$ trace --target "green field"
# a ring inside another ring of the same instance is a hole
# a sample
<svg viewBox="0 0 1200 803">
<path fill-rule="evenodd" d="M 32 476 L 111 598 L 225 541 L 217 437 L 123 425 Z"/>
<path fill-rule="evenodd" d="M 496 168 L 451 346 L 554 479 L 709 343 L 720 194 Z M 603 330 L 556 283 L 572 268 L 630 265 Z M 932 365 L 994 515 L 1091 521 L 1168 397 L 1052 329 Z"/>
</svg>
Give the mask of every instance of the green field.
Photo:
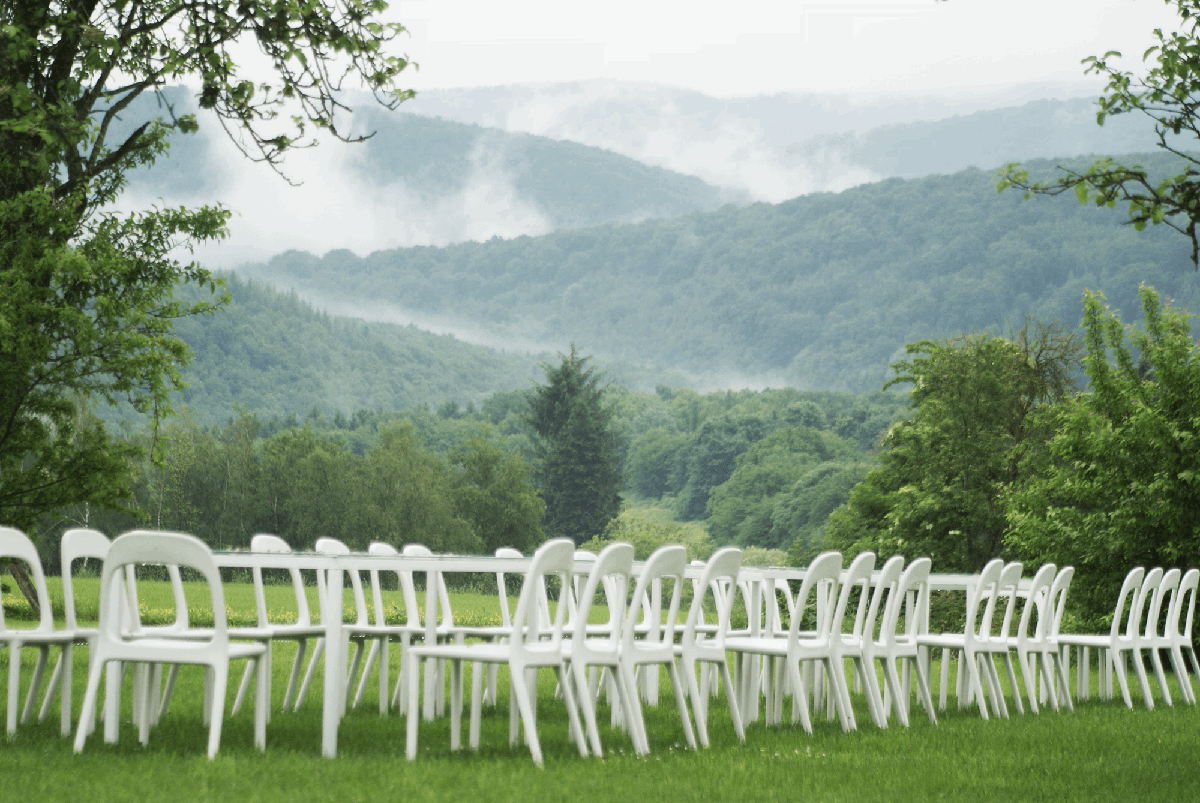
<svg viewBox="0 0 1200 803">
<path fill-rule="evenodd" d="M 201 671 L 184 669 L 172 707 L 142 748 L 128 720 L 128 688 L 120 742 L 110 747 L 93 735 L 81 756 L 72 754 L 71 741 L 58 736 L 57 708 L 45 723 L 24 725 L 0 753 L 0 801 L 163 801 L 452 800 L 481 801 L 585 799 L 605 802 L 660 797 L 670 800 L 809 800 L 826 801 L 965 800 L 1194 800 L 1200 798 L 1200 780 L 1195 769 L 1200 750 L 1200 711 L 1183 705 L 1145 710 L 1136 691 L 1134 711 L 1117 701 L 1083 700 L 1074 711 L 983 722 L 974 709 L 940 711 L 936 727 L 915 710 L 911 729 L 873 727 L 859 695 L 855 699 L 859 730 L 845 735 L 836 724 L 819 718 L 812 736 L 793 726 L 767 729 L 759 722 L 748 726 L 745 746 L 736 742 L 723 700 L 712 701 L 710 730 L 713 746 L 697 753 L 685 749 L 683 732 L 663 674 L 659 707 L 645 709 L 653 754 L 639 759 L 622 731 L 607 728 L 608 708 L 601 703 L 600 722 L 606 757 L 582 759 L 567 738 L 567 719 L 550 674 L 544 674 L 539 688 L 538 724 L 546 761 L 545 769 L 535 768 L 525 748 L 508 748 L 506 679 L 502 673 L 501 705 L 485 711 L 481 751 L 450 753 L 448 720 L 421 724 L 419 759 L 406 762 L 403 717 L 378 714 L 377 684 L 369 683 L 363 704 L 342 721 L 337 759 L 321 758 L 319 684 L 299 712 L 280 712 L 293 646 L 276 645 L 267 753 L 254 750 L 250 707 L 225 722 L 219 756 L 211 763 L 205 757 L 207 730 L 200 720 Z M 495 611 L 495 596 L 456 593 L 455 609 L 485 618 Z M 230 609 L 252 611 L 250 587 L 228 584 Z M 75 669 L 76 717 L 87 673 L 86 650 L 78 650 Z M 268 607 L 282 611 L 291 587 L 276 586 Z M 142 592 L 152 610 L 165 603 L 148 583 Z M 23 654 L 23 684 L 28 684 L 34 651 Z M 391 650 L 391 676 L 399 669 L 399 650 Z M 0 677 L 7 677 L 8 653 L 0 653 Z"/>
</svg>

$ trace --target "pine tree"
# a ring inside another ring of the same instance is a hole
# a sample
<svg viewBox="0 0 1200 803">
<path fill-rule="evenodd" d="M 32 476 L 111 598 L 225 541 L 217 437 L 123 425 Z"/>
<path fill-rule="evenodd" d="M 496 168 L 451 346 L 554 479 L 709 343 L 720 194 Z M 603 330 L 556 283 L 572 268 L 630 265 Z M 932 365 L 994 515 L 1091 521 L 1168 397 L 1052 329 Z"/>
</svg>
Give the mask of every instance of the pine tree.
<svg viewBox="0 0 1200 803">
<path fill-rule="evenodd" d="M 612 410 L 604 404 L 605 388 L 600 386 L 600 379 L 588 365 L 589 357 L 579 357 L 573 345 L 569 356 L 564 356 L 559 367 L 546 366 L 547 384 L 533 389 L 528 398 L 529 408 L 526 420 L 533 431 L 536 454 L 540 461 L 538 481 L 546 506 L 544 530 L 550 537 L 570 537 L 578 544 L 602 532 L 607 524 L 619 514 L 622 479 L 619 471 L 617 438 L 610 428 Z"/>
</svg>

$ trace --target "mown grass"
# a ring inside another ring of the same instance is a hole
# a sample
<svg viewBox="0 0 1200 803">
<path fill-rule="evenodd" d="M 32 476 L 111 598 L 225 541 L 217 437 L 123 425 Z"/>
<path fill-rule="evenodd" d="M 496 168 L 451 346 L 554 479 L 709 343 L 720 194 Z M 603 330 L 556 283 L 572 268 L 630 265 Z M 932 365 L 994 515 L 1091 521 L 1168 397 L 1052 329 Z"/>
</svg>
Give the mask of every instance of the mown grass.
<svg viewBox="0 0 1200 803">
<path fill-rule="evenodd" d="M 15 738 L 0 748 L 0 800 L 47 801 L 191 801 L 424 800 L 508 801 L 581 799 L 625 802 L 636 799 L 760 801 L 1036 800 L 1194 800 L 1200 798 L 1196 759 L 1200 754 L 1200 711 L 1180 704 L 1146 711 L 1136 691 L 1134 711 L 1117 701 L 1082 700 L 1074 711 L 983 722 L 974 709 L 940 711 L 936 727 L 915 710 L 912 728 L 875 729 L 857 696 L 858 731 L 844 735 L 836 724 L 817 719 L 813 736 L 794 726 L 767 729 L 759 722 L 748 726 L 746 745 L 736 742 L 722 698 L 712 701 L 710 732 L 714 746 L 696 753 L 683 748 L 684 738 L 664 674 L 659 707 L 645 709 L 653 755 L 635 758 L 625 734 L 607 727 L 608 707 L 601 705 L 601 731 L 606 757 L 582 759 L 566 737 L 567 719 L 550 675 L 544 673 L 539 687 L 538 729 L 546 756 L 545 770 L 535 768 L 526 749 L 508 747 L 506 678 L 498 708 L 485 711 L 481 751 L 450 753 L 448 720 L 421 723 L 419 760 L 405 761 L 404 718 L 378 714 L 377 683 L 370 683 L 363 705 L 347 714 L 339 730 L 339 756 L 331 761 L 320 756 L 320 685 L 298 713 L 279 711 L 294 647 L 282 643 L 275 648 L 272 716 L 265 755 L 253 749 L 251 711 L 226 719 L 219 756 L 211 763 L 205 758 L 206 730 L 200 719 L 201 672 L 184 670 L 173 707 L 142 748 L 131 725 L 123 724 L 120 743 L 111 747 L 93 735 L 81 756 L 72 753 L 70 740 L 58 736 L 57 709 L 45 723 L 21 726 Z M 79 650 L 75 670 L 76 716 L 86 675 L 86 651 Z M 28 682 L 34 652 L 25 651 L 22 681 Z M 0 679 L 6 675 L 8 655 L 0 653 Z M 392 649 L 391 674 L 399 668 L 398 650 Z"/>
</svg>

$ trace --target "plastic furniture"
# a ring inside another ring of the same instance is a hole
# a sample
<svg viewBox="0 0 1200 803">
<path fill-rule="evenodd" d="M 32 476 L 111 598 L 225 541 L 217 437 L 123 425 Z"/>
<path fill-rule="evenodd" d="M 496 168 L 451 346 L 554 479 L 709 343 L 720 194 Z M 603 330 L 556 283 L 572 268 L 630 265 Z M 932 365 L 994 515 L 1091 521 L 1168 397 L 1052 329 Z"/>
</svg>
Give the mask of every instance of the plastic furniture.
<svg viewBox="0 0 1200 803">
<path fill-rule="evenodd" d="M 1115 672 L 1126 705 L 1132 708 L 1132 700 L 1128 688 L 1125 655 L 1134 651 L 1145 596 L 1144 592 L 1146 573 L 1143 567 L 1135 567 L 1127 575 L 1119 592 L 1109 634 L 1060 634 L 1058 641 L 1062 647 L 1077 647 L 1080 652 L 1077 664 L 1077 693 L 1082 700 L 1088 697 L 1088 654 L 1091 649 L 1097 649 L 1100 669 L 1099 679 L 1102 697 L 1112 697 L 1112 677 Z M 1148 700 L 1148 683 L 1144 690 Z"/>
<path fill-rule="evenodd" d="M 517 605 L 512 636 L 507 643 L 428 643 L 410 648 L 405 658 L 408 701 L 406 754 L 410 761 L 416 759 L 419 718 L 418 700 L 421 661 L 447 660 L 451 671 L 451 750 L 461 748 L 461 723 L 463 688 L 463 662 L 507 664 L 510 671 L 510 745 L 517 742 L 519 717 L 534 762 L 541 767 L 543 759 L 537 734 L 535 701 L 537 669 L 548 668 L 555 670 L 566 701 L 571 733 L 582 755 L 587 755 L 587 746 L 580 725 L 572 688 L 566 675 L 562 658 L 562 637 L 567 605 L 559 604 L 549 629 L 541 625 L 537 611 L 540 588 L 550 576 L 558 577 L 564 588 L 570 585 L 574 543 L 569 539 L 556 539 L 543 544 L 533 555 Z M 482 698 L 481 683 L 473 682 L 470 730 L 470 747 L 478 748 Z M 427 676 L 436 670 L 426 668 Z"/>
<path fill-rule="evenodd" d="M 807 732 L 812 733 L 812 726 L 800 671 L 800 664 L 805 661 L 820 660 L 826 661 L 832 671 L 833 656 L 828 649 L 829 631 L 828 625 L 818 628 L 815 635 L 800 637 L 800 625 L 805 612 L 811 605 L 815 606 L 822 585 L 836 588 L 842 566 L 842 555 L 836 552 L 825 552 L 814 559 L 805 574 L 798 592 L 786 639 L 771 635 L 731 636 L 726 639 L 726 649 L 738 655 L 756 655 L 766 658 L 777 657 L 785 659 L 785 670 L 794 691 L 792 721 L 799 721 Z M 776 707 L 768 673 L 766 717 L 768 726 L 776 721 Z"/>
<path fill-rule="evenodd" d="M 36 698 L 48 661 L 50 649 L 57 646 L 63 651 L 76 640 L 72 630 L 58 630 L 54 629 L 53 614 L 41 563 L 36 548 L 25 534 L 13 528 L 0 527 L 0 557 L 21 561 L 28 565 L 40 610 L 38 624 L 32 628 L 11 628 L 6 622 L 0 607 L 0 644 L 7 647 L 9 664 L 7 708 L 7 733 L 11 739 L 16 731 L 19 712 L 21 724 L 27 722 L 31 716 Z M 21 652 L 26 646 L 38 649 L 38 657 L 23 708 L 19 704 Z"/>
<path fill-rule="evenodd" d="M 973 588 L 967 594 L 965 629 L 961 633 L 921 634 L 916 638 L 920 647 L 942 649 L 941 684 L 939 707 L 944 710 L 949 682 L 949 659 L 952 652 L 960 653 L 957 689 L 960 708 L 965 706 L 968 699 L 976 697 L 981 717 L 987 720 L 988 712 L 983 683 L 991 683 L 991 675 L 979 659 L 981 646 L 986 638 L 990 617 L 985 617 L 989 608 L 994 613 L 995 601 L 1000 588 L 999 582 L 1005 563 L 1000 559 L 994 559 L 986 564 Z"/>
<path fill-rule="evenodd" d="M 918 682 L 917 691 L 931 724 L 937 724 L 926 666 L 920 655 L 919 638 L 928 631 L 924 614 L 928 610 L 929 582 L 931 563 L 930 558 L 920 558 L 907 565 L 896 584 L 895 592 L 889 595 L 885 608 L 878 638 L 871 652 L 872 659 L 882 661 L 888 694 L 883 713 L 886 719 L 888 709 L 894 708 L 900 724 L 909 728 L 909 696 L 907 679 L 910 672 L 915 672 Z M 904 668 L 905 683 L 901 684 L 900 665 Z M 900 616 L 904 611 L 904 628 L 900 629 Z"/>
<path fill-rule="evenodd" d="M 126 533 L 113 541 L 102 571 L 98 631 L 93 648 L 84 702 L 74 746 L 75 753 L 81 752 L 94 723 L 96 701 L 102 672 L 109 662 L 131 662 L 194 665 L 205 666 L 211 679 L 211 695 L 206 695 L 205 706 L 209 727 L 208 758 L 214 758 L 219 747 L 230 661 L 237 659 L 257 660 L 257 680 L 255 686 L 255 744 L 260 750 L 265 749 L 270 687 L 269 665 L 263 659 L 268 648 L 267 640 L 251 643 L 230 641 L 222 584 L 212 553 L 202 541 L 184 534 L 142 530 Z M 215 624 L 199 638 L 177 638 L 161 635 L 140 635 L 123 627 L 120 597 L 126 568 L 145 564 L 185 566 L 198 572 L 208 585 Z M 118 737 L 117 707 L 121 688 L 115 683 L 106 685 L 105 742 L 114 743 Z M 139 739 L 144 745 L 148 740 L 150 717 L 142 716 L 139 722 Z M 150 689 L 147 685 L 142 692 L 149 695 Z"/>
<path fill-rule="evenodd" d="M 596 700 L 599 684 L 590 682 L 587 673 L 590 668 L 602 667 L 608 670 L 621 710 L 632 713 L 634 689 L 628 684 L 625 673 L 620 672 L 620 650 L 622 634 L 620 628 L 606 634 L 592 634 L 587 625 L 590 612 L 598 596 L 602 594 L 611 614 L 616 614 L 618 623 L 623 622 L 634 556 L 634 548 L 626 543 L 613 543 L 604 548 L 592 563 L 590 572 L 576 595 L 576 614 L 573 628 L 564 631 L 569 637 L 562 641 L 562 655 L 574 687 L 574 695 L 583 714 L 583 722 L 592 753 L 602 757 L 603 752 L 596 722 Z M 634 733 L 633 726 L 627 723 L 628 732 Z"/>
<path fill-rule="evenodd" d="M 701 576 L 693 585 L 693 597 L 676 652 L 679 657 L 681 671 L 687 682 L 700 746 L 709 747 L 707 720 L 709 695 L 697 680 L 697 664 L 701 664 L 700 670 L 707 678 L 707 667 L 719 671 L 722 680 L 731 718 L 738 741 L 745 743 L 745 736 L 725 646 L 734 596 L 728 590 L 736 587 L 740 569 L 742 552 L 736 547 L 726 547 L 716 551 L 704 566 Z M 716 613 L 715 626 L 703 628 L 705 599 L 711 599 Z"/>
</svg>

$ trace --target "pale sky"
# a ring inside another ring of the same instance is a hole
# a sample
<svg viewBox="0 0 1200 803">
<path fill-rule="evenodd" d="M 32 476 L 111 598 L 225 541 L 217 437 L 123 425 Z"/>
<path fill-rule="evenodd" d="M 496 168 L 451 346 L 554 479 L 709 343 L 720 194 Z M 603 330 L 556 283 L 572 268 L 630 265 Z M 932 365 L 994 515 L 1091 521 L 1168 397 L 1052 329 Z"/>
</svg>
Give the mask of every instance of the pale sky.
<svg viewBox="0 0 1200 803">
<path fill-rule="evenodd" d="M 582 80 L 597 78 L 652 82 L 694 89 L 717 96 L 749 95 L 790 90 L 887 92 L 967 89 L 1033 81 L 1083 81 L 1081 58 L 1121 50 L 1130 68 L 1140 64 L 1154 28 L 1178 29 L 1174 7 L 1159 0 L 832 0 L 817 2 L 777 0 L 609 0 L 587 3 L 558 0 L 394 0 L 386 17 L 403 23 L 411 32 L 396 45 L 421 65 L 402 85 L 418 89 Z"/>
</svg>

